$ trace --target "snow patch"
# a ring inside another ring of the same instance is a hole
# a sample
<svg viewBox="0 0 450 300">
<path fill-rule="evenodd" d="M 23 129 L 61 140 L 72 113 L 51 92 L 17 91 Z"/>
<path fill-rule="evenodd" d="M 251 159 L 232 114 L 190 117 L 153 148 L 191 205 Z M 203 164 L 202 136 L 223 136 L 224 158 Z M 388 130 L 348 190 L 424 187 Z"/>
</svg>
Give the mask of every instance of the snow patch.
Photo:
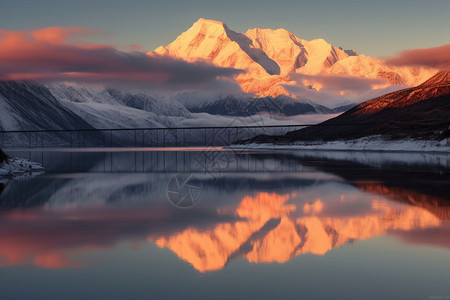
<svg viewBox="0 0 450 300">
<path fill-rule="evenodd" d="M 5 181 L 15 180 L 19 180 L 23 178 L 28 177 L 31 175 L 37 175 L 43 173 L 44 169 L 41 164 L 29 161 L 30 160 L 19 158 L 9 158 L 7 162 L 0 163 L 0 182 L 2 183 Z"/>
</svg>

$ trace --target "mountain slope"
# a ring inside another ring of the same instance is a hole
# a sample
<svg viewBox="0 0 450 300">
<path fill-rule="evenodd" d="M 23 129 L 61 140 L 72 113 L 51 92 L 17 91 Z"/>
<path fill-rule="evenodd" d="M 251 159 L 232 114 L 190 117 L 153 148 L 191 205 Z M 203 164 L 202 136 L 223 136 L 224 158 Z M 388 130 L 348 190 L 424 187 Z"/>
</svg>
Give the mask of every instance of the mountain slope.
<svg viewBox="0 0 450 300">
<path fill-rule="evenodd" d="M 93 89 L 85 86 L 64 84 L 62 83 L 47 85 L 25 82 L 0 82 L 0 130 L 37 130 L 41 129 L 54 130 L 105 128 L 156 127 L 164 127 L 172 125 L 173 119 L 190 118 L 191 114 L 183 105 L 174 100 L 157 98 L 145 93 L 131 93 L 109 89 Z"/>
<path fill-rule="evenodd" d="M 275 137 L 261 136 L 254 138 L 252 142 L 289 142 L 305 140 L 323 140 L 354 139 L 369 136 L 380 135 L 392 138 L 413 138 L 442 139 L 450 136 L 450 72 L 440 72 L 419 86 L 390 93 L 362 103 L 339 116 L 314 126 L 297 131 L 291 132 L 282 137 Z"/>
<path fill-rule="evenodd" d="M 274 96 L 290 94 L 283 85 L 298 84 L 290 78 L 288 74 L 303 74 L 307 75 L 326 74 L 354 76 L 366 78 L 380 78 L 386 80 L 390 84 L 405 84 L 413 86 L 423 82 L 437 71 L 422 68 L 396 67 L 386 65 L 383 61 L 362 55 L 357 55 L 355 51 L 335 47 L 321 39 L 309 41 L 301 39 L 284 29 L 251 29 L 244 33 L 237 33 L 229 29 L 224 23 L 211 20 L 199 19 L 193 26 L 183 33 L 174 41 L 165 47 L 161 46 L 148 54 L 168 55 L 184 59 L 188 61 L 205 60 L 219 66 L 246 70 L 247 73 L 239 75 L 236 80 L 244 91 L 261 96 Z M 312 83 L 302 82 L 308 85 Z"/>
<path fill-rule="evenodd" d="M 64 106 L 78 115 L 85 120 L 95 128 L 135 128 L 164 127 L 172 125 L 171 117 L 189 118 L 190 114 L 188 110 L 176 101 L 157 98 L 145 93 L 133 93 L 109 89 L 93 89 L 83 86 L 68 86 L 64 84 L 54 84 L 47 87 L 51 92 L 60 102 Z"/>
<path fill-rule="evenodd" d="M 0 130 L 25 130 L 48 129 L 92 129 L 93 127 L 79 116 L 68 109 L 55 98 L 49 89 L 41 85 L 23 82 L 0 82 Z"/>
</svg>

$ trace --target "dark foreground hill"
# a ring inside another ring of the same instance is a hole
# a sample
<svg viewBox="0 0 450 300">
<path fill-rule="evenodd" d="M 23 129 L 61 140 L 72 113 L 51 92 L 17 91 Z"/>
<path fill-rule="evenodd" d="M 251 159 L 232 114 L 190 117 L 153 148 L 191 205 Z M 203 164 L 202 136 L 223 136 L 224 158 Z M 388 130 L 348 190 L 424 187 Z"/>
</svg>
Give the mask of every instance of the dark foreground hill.
<svg viewBox="0 0 450 300">
<path fill-rule="evenodd" d="M 285 136 L 258 136 L 247 142 L 285 142 L 321 140 L 325 141 L 338 140 L 348 140 L 377 135 L 390 139 L 402 139 L 409 138 L 441 140 L 450 136 L 450 72 L 440 72 L 419 86 L 387 94 L 362 103 L 358 105 L 339 116 L 314 126 L 287 133 Z"/>
</svg>

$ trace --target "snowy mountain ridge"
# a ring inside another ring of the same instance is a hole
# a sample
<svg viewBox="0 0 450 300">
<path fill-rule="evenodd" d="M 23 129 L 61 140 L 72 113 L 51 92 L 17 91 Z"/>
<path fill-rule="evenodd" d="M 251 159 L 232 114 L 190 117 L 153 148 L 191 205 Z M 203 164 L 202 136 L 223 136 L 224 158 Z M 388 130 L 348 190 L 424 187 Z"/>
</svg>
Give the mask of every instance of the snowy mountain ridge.
<svg viewBox="0 0 450 300">
<path fill-rule="evenodd" d="M 169 55 L 189 61 L 205 60 L 222 67 L 230 67 L 247 71 L 246 73 L 238 75 L 236 79 L 244 92 L 255 94 L 259 96 L 271 96 L 288 95 L 293 96 L 284 85 L 300 84 L 290 77 L 291 74 L 315 75 L 319 74 L 340 75 L 364 78 L 376 78 L 386 80 L 386 85 L 404 85 L 417 86 L 438 71 L 424 68 L 400 67 L 390 66 L 381 60 L 363 55 L 359 55 L 353 50 L 346 50 L 334 46 L 322 39 L 308 41 L 297 37 L 292 33 L 284 29 L 250 29 L 244 33 L 238 33 L 231 30 L 222 22 L 201 18 L 171 43 L 165 47 L 161 46 L 147 54 Z M 311 85 L 318 89 L 322 88 L 319 83 L 305 79 L 301 82 L 306 86 Z"/>
</svg>

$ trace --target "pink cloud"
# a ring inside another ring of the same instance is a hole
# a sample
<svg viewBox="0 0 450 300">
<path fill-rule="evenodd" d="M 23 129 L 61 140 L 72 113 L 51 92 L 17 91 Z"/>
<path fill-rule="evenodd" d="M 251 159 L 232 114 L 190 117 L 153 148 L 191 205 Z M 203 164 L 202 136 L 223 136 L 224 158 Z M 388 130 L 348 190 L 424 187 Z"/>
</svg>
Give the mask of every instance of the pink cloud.
<svg viewBox="0 0 450 300">
<path fill-rule="evenodd" d="M 28 31 L 12 31 L 0 30 L 0 80 L 30 80 L 50 82 L 55 81 L 71 81 L 85 83 L 97 83 L 114 86 L 153 87 L 165 86 L 171 89 L 195 88 L 216 83 L 222 79 L 229 79 L 242 72 L 231 68 L 221 68 L 204 62 L 192 63 L 170 57 L 155 55 L 147 55 L 142 52 L 123 52 L 110 45 L 85 43 L 81 39 L 102 33 L 97 30 L 93 30 L 82 27 L 65 28 L 55 27 Z"/>
<path fill-rule="evenodd" d="M 36 40 L 40 41 L 44 41 L 55 44 L 60 43 L 74 41 L 81 41 L 82 38 L 91 37 L 101 36 L 107 34 L 107 32 L 101 30 L 95 29 L 91 29 L 83 27 L 71 27 L 67 28 L 63 27 L 50 27 L 46 28 L 38 29 L 27 32 Z"/>
<path fill-rule="evenodd" d="M 387 63 L 394 65 L 407 66 L 422 66 L 444 70 L 450 70 L 450 43 L 442 46 L 430 48 L 408 50 L 401 52 L 398 56 L 387 59 Z"/>
</svg>

